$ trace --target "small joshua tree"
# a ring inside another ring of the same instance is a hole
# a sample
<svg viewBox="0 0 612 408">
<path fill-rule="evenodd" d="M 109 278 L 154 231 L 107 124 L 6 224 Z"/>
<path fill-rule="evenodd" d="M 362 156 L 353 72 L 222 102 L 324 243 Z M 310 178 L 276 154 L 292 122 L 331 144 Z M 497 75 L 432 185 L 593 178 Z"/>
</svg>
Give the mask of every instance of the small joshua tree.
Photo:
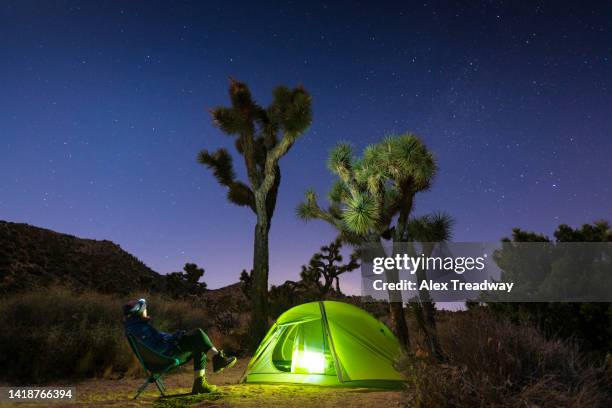
<svg viewBox="0 0 612 408">
<path fill-rule="evenodd" d="M 193 286 L 197 286 L 201 277 L 203 276 L 205 272 L 203 268 L 199 268 L 196 263 L 186 263 L 183 269 L 186 276 L 187 281 Z M 205 287 L 203 288 L 207 287 L 205 283 L 200 283 Z"/>
<path fill-rule="evenodd" d="M 252 282 L 252 270 L 249 272 L 246 271 L 246 269 L 243 269 L 240 275 L 240 277 L 241 289 L 245 296 L 250 299 Z"/>
<path fill-rule="evenodd" d="M 311 97 L 303 87 L 290 88 L 279 86 L 274 90 L 272 103 L 266 109 L 254 101 L 246 84 L 230 78 L 229 92 L 231 107 L 217 107 L 211 110 L 214 124 L 223 132 L 235 138 L 235 147 L 244 162 L 248 183 L 237 180 L 233 165 L 232 155 L 225 149 L 221 148 L 214 152 L 203 150 L 199 155 L 198 160 L 211 170 L 219 183 L 227 189 L 227 199 L 236 205 L 250 208 L 256 216 L 256 222 L 254 234 L 254 245 L 251 302 L 251 332 L 252 346 L 256 347 L 264 336 L 268 327 L 268 284 L 269 258 L 268 237 L 281 179 L 279 161 L 311 124 Z"/>
<path fill-rule="evenodd" d="M 356 253 L 353 253 L 349 262 L 345 264 L 340 264 L 343 260 L 340 250 L 342 247 L 342 241 L 338 238 L 328 245 L 320 248 L 320 252 L 313 255 L 308 265 L 303 265 L 301 274 L 300 275 L 303 281 L 310 283 L 317 287 L 321 296 L 325 296 L 331 289 L 335 280 L 336 286 L 336 291 L 340 294 L 339 281 L 339 276 L 344 273 L 352 271 L 356 269 L 360 266 Z"/>
<path fill-rule="evenodd" d="M 201 279 L 205 272 L 203 268 L 199 268 L 196 263 L 186 263 L 183 268 L 183 272 L 173 272 L 166 275 L 166 279 L 168 288 L 173 294 L 174 296 L 178 296 L 186 294 L 198 294 L 203 292 L 207 287 L 206 283 L 198 281 Z"/>
</svg>

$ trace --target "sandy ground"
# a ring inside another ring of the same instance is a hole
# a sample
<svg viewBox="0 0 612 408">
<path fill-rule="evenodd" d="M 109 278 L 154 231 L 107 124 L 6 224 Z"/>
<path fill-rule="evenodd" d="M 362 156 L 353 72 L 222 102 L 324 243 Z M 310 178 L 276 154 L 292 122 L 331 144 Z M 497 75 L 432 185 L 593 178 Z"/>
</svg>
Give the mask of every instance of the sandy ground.
<svg viewBox="0 0 612 408">
<path fill-rule="evenodd" d="M 0 407 L 146 407 L 168 408 L 175 407 L 291 407 L 315 407 L 319 408 L 344 406 L 345 407 L 401 407 L 406 405 L 406 394 L 399 391 L 377 390 L 358 388 L 347 388 L 288 385 L 238 384 L 248 359 L 241 359 L 236 366 L 219 374 L 208 374 L 209 382 L 219 386 L 219 392 L 213 394 L 196 396 L 189 395 L 193 379 L 192 371 L 185 370 L 169 375 L 165 379 L 168 397 L 163 399 L 152 383 L 137 401 L 132 399 L 144 379 L 100 380 L 88 380 L 76 384 L 77 401 L 72 403 L 0 403 Z"/>
</svg>

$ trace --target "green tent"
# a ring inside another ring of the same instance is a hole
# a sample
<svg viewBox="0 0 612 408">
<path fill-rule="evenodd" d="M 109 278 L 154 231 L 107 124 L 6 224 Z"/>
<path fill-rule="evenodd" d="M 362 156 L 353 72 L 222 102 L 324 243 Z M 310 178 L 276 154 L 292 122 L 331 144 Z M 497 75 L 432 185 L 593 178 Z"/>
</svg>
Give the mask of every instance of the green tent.
<svg viewBox="0 0 612 408">
<path fill-rule="evenodd" d="M 401 386 L 403 378 L 393 367 L 393 362 L 400 354 L 400 347 L 396 338 L 385 325 L 363 310 L 350 304 L 333 301 L 321 301 L 303 304 L 292 308 L 281 315 L 261 343 L 247 367 L 243 380 L 249 383 L 294 383 L 332 386 L 387 387 Z"/>
</svg>

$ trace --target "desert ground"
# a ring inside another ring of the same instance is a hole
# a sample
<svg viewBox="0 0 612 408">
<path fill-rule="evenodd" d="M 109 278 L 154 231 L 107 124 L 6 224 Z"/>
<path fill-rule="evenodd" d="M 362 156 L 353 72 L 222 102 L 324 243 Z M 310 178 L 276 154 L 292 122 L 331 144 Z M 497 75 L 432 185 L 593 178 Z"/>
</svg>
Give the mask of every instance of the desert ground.
<svg viewBox="0 0 612 408">
<path fill-rule="evenodd" d="M 373 407 L 377 406 L 398 407 L 406 405 L 406 394 L 400 391 L 378 390 L 359 388 L 341 388 L 294 385 L 237 384 L 249 359 L 242 358 L 236 366 L 221 373 L 208 375 L 210 382 L 219 386 L 219 392 L 213 394 L 196 396 L 189 395 L 193 377 L 189 368 L 166 376 L 167 398 L 162 398 L 152 383 L 137 401 L 132 399 L 137 389 L 143 382 L 144 378 L 112 380 L 88 380 L 76 383 L 77 402 L 69 403 L 0 403 L 0 407 L 40 407 L 44 406 L 63 407 L 157 407 L 161 408 L 180 407 L 263 407 L 271 406 L 284 407 L 315 407 L 319 408 L 343 406 L 352 407 Z"/>
</svg>

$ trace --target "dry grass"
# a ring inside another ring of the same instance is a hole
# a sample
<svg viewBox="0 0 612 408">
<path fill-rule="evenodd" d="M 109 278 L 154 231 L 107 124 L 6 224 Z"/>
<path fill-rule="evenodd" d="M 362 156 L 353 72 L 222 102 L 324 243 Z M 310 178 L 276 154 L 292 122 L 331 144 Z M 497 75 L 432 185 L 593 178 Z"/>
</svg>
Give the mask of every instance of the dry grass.
<svg viewBox="0 0 612 408">
<path fill-rule="evenodd" d="M 5 367 L 2 371 L 3 380 L 32 384 L 60 378 L 65 379 L 88 377 L 99 377 L 114 378 L 139 372 L 138 364 L 131 352 L 123 333 L 121 307 L 127 299 L 93 292 L 76 292 L 59 287 L 5 297 L 0 300 L 0 366 Z M 169 300 L 156 295 L 146 294 L 156 327 L 169 331 L 196 327 L 209 328 L 204 309 L 198 305 L 185 301 Z"/>
<path fill-rule="evenodd" d="M 426 357 L 411 361 L 405 360 L 401 364 L 412 379 L 413 390 L 409 397 L 416 406 L 425 407 L 603 407 L 612 406 L 612 380 L 604 368 L 596 368 L 586 363 L 575 346 L 567 342 L 546 340 L 535 328 L 515 325 L 484 310 L 475 310 L 470 312 L 454 313 L 452 317 L 445 316 L 439 323 L 440 340 L 448 356 L 447 364 L 435 364 L 428 362 Z"/>
<path fill-rule="evenodd" d="M 568 342 L 547 340 L 534 328 L 515 325 L 483 310 L 457 313 L 441 313 L 438 325 L 441 343 L 449 358 L 445 365 L 433 364 L 424 355 L 417 359 L 402 361 L 402 367 L 411 380 L 408 394 L 408 404 L 425 407 L 612 407 L 612 381 L 610 371 L 587 364 L 576 347 Z M 0 298 L 0 366 L 4 367 L 2 380 L 26 384 L 91 377 L 112 379 L 141 373 L 123 335 L 121 308 L 126 299 L 92 292 L 77 292 L 57 287 L 51 289 Z M 214 342 L 221 347 L 240 348 L 243 322 L 236 328 L 216 329 L 210 326 L 224 326 L 213 318 L 219 314 L 205 304 L 212 303 L 223 309 L 229 307 L 227 298 L 204 302 L 196 297 L 189 300 L 175 300 L 149 294 L 137 294 L 147 297 L 156 328 L 168 331 L 198 327 L 208 330 Z M 317 399 L 314 393 L 307 401 Z M 391 394 L 381 394 L 381 398 L 387 398 Z M 115 384 L 115 380 L 102 383 Z M 189 385 L 189 378 L 182 381 Z M 244 401 L 252 401 L 249 395 Z"/>
</svg>

